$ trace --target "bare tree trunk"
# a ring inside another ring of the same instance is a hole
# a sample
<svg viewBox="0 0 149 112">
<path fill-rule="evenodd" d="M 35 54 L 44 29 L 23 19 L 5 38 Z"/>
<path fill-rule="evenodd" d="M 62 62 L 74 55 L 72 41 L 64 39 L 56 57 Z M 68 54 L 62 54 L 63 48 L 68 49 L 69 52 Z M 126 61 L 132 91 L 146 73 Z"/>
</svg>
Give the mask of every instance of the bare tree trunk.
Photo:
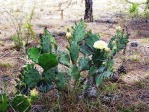
<svg viewBox="0 0 149 112">
<path fill-rule="evenodd" d="M 84 20 L 87 22 L 92 22 L 93 20 L 93 12 L 92 8 L 93 4 L 92 0 L 85 0 L 85 11 Z"/>
</svg>

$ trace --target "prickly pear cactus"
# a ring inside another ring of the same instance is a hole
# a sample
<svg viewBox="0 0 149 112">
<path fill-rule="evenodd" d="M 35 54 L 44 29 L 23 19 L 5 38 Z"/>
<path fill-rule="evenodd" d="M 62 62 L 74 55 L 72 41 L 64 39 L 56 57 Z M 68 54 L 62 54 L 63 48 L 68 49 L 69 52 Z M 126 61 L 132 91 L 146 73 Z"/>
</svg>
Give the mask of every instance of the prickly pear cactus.
<svg viewBox="0 0 149 112">
<path fill-rule="evenodd" d="M 49 53 L 40 55 L 39 60 L 38 58 L 39 64 L 45 71 L 49 69 L 58 65 L 58 60 L 56 55 L 54 54 L 47 54 Z"/>
<path fill-rule="evenodd" d="M 97 71 L 100 73 L 96 74 L 95 79 L 96 85 L 97 87 L 101 85 L 103 82 L 105 78 L 109 78 L 112 72 L 110 69 L 107 69 L 106 71 L 106 67 L 103 69 L 102 67 L 100 68 L 104 70 L 101 71 Z"/>
<path fill-rule="evenodd" d="M 58 64 L 58 57 L 57 52 L 58 54 L 57 48 L 56 41 L 48 31 L 46 28 L 44 31 L 44 33 L 41 37 L 41 48 L 33 47 L 28 50 L 28 55 L 30 59 L 31 59 L 37 64 L 43 68 L 43 71 L 40 75 L 38 71 L 38 70 L 34 68 L 34 63 L 32 64 L 30 64 L 23 68 L 23 69 L 21 72 L 20 81 L 17 82 L 17 86 L 16 86 L 19 91 L 17 92 L 21 92 L 23 94 L 29 95 L 29 89 L 34 89 L 32 88 L 37 87 L 40 92 L 46 93 L 57 85 L 57 87 L 64 88 L 64 83 L 66 82 L 62 79 L 64 75 L 63 74 L 60 76 L 57 66 Z M 59 57 L 62 63 L 67 65 L 68 66 L 70 62 L 68 55 L 63 55 L 65 56 Z"/>
<path fill-rule="evenodd" d="M 32 88 L 35 87 L 40 80 L 40 76 L 39 72 L 35 69 L 34 68 L 32 64 L 30 65 L 30 64 L 26 66 L 26 68 L 25 66 L 22 72 L 22 76 L 21 81 L 25 83 L 28 87 Z"/>
<path fill-rule="evenodd" d="M 36 63 L 38 63 L 38 59 L 40 55 L 41 51 L 41 49 L 34 47 L 30 48 L 29 47 L 28 54 L 29 58 L 35 62 Z"/>
<path fill-rule="evenodd" d="M 79 68 L 75 65 L 74 65 L 70 68 L 69 69 L 69 73 L 72 79 L 74 79 L 76 82 L 80 77 L 80 73 Z"/>
<path fill-rule="evenodd" d="M 46 82 L 50 82 L 54 81 L 56 76 L 58 72 L 57 67 L 54 67 L 49 69 L 43 73 L 43 76 Z"/>
<path fill-rule="evenodd" d="M 3 94 L 0 94 L 0 112 L 6 112 L 9 106 L 9 100 L 8 95 L 7 97 L 5 93 L 1 93 Z"/>
<path fill-rule="evenodd" d="M 18 91 L 16 92 L 19 93 L 20 93 L 28 96 L 29 94 L 29 92 L 30 88 L 28 87 L 27 86 L 25 83 L 20 80 L 21 81 L 17 82 L 16 86 L 15 86 Z"/>
<path fill-rule="evenodd" d="M 32 70 L 27 71 L 24 77 L 24 80 L 26 81 L 24 81 L 28 87 L 33 88 L 31 87 L 35 87 L 40 80 L 40 76 L 39 72 L 35 69 L 30 69 Z"/>
<path fill-rule="evenodd" d="M 14 110 L 18 112 L 29 112 L 30 108 L 31 110 L 31 105 L 28 98 L 26 96 L 22 95 L 18 95 L 13 98 L 15 99 L 12 99 L 12 101 L 10 103 Z"/>
<path fill-rule="evenodd" d="M 88 70 L 89 70 L 91 63 L 89 62 L 91 62 L 89 58 L 80 58 L 79 62 L 79 66 L 81 71 Z"/>
<path fill-rule="evenodd" d="M 86 31 L 85 30 L 85 24 L 82 20 L 80 23 L 76 23 L 74 29 L 73 27 L 74 32 L 73 33 L 73 37 L 74 41 L 78 42 L 77 43 L 81 41 L 85 38 Z"/>
<path fill-rule="evenodd" d="M 46 35 L 42 35 L 41 40 L 42 52 L 45 53 L 51 53 L 52 52 L 50 38 Z"/>
<path fill-rule="evenodd" d="M 67 85 L 67 81 L 66 74 L 65 72 L 59 72 L 56 77 L 56 83 L 57 87 L 61 89 L 62 90 L 64 90 L 65 89 Z"/>
<path fill-rule="evenodd" d="M 54 52 L 55 52 L 56 49 L 57 51 L 57 44 L 55 39 L 46 28 L 44 31 L 44 36 L 45 34 L 48 38 L 49 37 L 51 45 L 51 51 Z"/>
<path fill-rule="evenodd" d="M 106 54 L 104 50 L 96 49 L 94 49 L 94 52 L 92 56 L 92 60 L 95 66 L 100 67 L 102 64 L 106 59 Z"/>
<path fill-rule="evenodd" d="M 73 63 L 76 63 L 78 59 L 79 55 L 79 47 L 75 41 L 72 41 L 70 47 L 69 52 L 70 50 L 70 56 Z"/>
<path fill-rule="evenodd" d="M 59 63 L 64 65 L 68 67 L 70 66 L 70 58 L 68 54 L 64 52 L 61 52 L 59 58 Z"/>
<path fill-rule="evenodd" d="M 115 36 L 112 37 L 110 41 L 108 46 L 112 51 L 113 56 L 118 52 L 122 50 L 123 48 L 124 50 L 124 48 L 128 42 L 129 35 L 124 34 L 124 32 L 122 31 L 117 31 Z"/>
<path fill-rule="evenodd" d="M 40 92 L 46 93 L 52 89 L 54 88 L 54 84 L 52 82 L 48 82 L 44 79 L 40 81 L 37 86 Z"/>
<path fill-rule="evenodd" d="M 81 52 L 85 55 L 92 55 L 93 53 L 93 49 L 94 51 L 93 45 L 96 41 L 100 39 L 100 37 L 96 34 L 92 34 L 94 33 L 89 32 L 85 39 L 85 42 L 80 45 L 80 52 Z"/>
</svg>

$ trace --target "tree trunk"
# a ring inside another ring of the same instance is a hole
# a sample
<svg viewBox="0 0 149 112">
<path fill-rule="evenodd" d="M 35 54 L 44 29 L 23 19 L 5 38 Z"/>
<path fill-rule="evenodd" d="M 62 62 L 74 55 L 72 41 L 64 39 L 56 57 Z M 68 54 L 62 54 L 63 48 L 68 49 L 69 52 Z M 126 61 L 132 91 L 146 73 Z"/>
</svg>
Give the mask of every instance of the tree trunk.
<svg viewBox="0 0 149 112">
<path fill-rule="evenodd" d="M 93 3 L 92 0 L 85 0 L 85 11 L 84 20 L 87 22 L 93 22 L 93 15 L 92 12 L 93 14 L 92 7 Z"/>
</svg>

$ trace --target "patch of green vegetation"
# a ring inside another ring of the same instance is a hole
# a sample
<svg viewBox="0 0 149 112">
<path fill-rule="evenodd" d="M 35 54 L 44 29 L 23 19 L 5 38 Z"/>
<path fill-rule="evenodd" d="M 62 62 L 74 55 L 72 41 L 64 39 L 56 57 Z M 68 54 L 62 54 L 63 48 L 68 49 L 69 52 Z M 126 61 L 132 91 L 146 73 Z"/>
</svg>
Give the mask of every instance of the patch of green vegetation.
<svg viewBox="0 0 149 112">
<path fill-rule="evenodd" d="M 30 98 L 29 93 L 31 89 L 32 95 L 36 95 L 37 91 L 42 93 L 46 98 L 46 99 L 42 104 L 51 111 L 51 103 L 52 103 L 51 99 L 54 99 L 53 104 L 53 111 L 63 111 L 63 110 L 72 112 L 77 111 L 75 112 L 82 110 L 86 112 L 98 111 L 99 110 L 103 112 L 105 111 L 102 105 L 98 96 L 97 88 L 107 79 L 108 80 L 113 72 L 114 59 L 113 59 L 116 54 L 125 48 L 125 47 L 128 42 L 129 35 L 125 34 L 126 33 L 119 29 L 116 30 L 116 35 L 112 37 L 108 44 L 100 39 L 99 35 L 86 30 L 86 23 L 82 21 L 78 23 L 77 22 L 73 28 L 72 26 L 72 31 L 68 29 L 66 35 L 69 45 L 67 48 L 68 52 L 62 51 L 58 51 L 57 47 L 58 47 L 55 39 L 49 32 L 45 27 L 44 32 L 41 36 L 40 43 L 40 47 L 32 47 L 28 49 L 28 57 L 34 62 L 27 65 L 23 68 L 19 77 L 16 81 L 16 86 L 17 92 L 16 96 L 10 103 L 13 108 L 17 111 L 22 112 L 26 109 L 26 110 L 30 110 L 32 101 L 34 100 L 34 98 Z M 116 83 L 111 83 L 103 87 L 106 92 L 114 92 L 117 88 Z M 81 72 L 86 72 L 88 73 L 88 77 L 84 80 L 93 79 L 92 81 L 81 81 Z M 58 66 L 60 64 L 69 68 L 65 72 L 59 69 Z M 42 69 L 43 67 L 43 72 L 38 71 L 35 66 L 37 63 Z M 47 93 L 53 91 L 54 96 L 50 97 L 50 102 L 47 98 L 50 95 Z M 19 108 L 21 104 L 26 106 L 23 108 Z M 1 64 L 4 66 L 9 66 L 9 64 Z M 93 88 L 89 88 L 93 85 L 97 86 Z M 18 42 L 17 37 L 15 37 L 14 40 L 16 39 L 16 42 Z M 21 96 L 17 96 L 18 92 Z M 24 104 L 20 103 L 22 100 Z M 36 91 L 33 89 L 38 89 Z M 94 100 L 91 99 L 94 98 Z"/>
<path fill-rule="evenodd" d="M 0 61 L 0 68 L 12 68 L 12 65 L 9 63 L 1 63 Z"/>
<path fill-rule="evenodd" d="M 107 85 L 103 85 L 102 89 L 106 92 L 111 93 L 115 92 L 117 88 L 117 83 L 111 83 Z"/>
</svg>

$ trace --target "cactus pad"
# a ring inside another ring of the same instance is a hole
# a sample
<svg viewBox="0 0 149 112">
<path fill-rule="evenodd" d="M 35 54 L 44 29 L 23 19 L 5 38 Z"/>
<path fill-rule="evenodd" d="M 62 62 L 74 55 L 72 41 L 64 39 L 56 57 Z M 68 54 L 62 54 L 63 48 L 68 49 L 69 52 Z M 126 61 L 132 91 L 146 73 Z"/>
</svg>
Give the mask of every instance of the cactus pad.
<svg viewBox="0 0 149 112">
<path fill-rule="evenodd" d="M 64 65 L 68 67 L 70 66 L 70 58 L 68 54 L 64 52 L 63 51 L 60 55 L 59 59 L 59 63 Z"/>
<path fill-rule="evenodd" d="M 84 70 L 88 70 L 90 66 L 90 59 L 88 58 L 81 58 L 79 61 L 80 70 L 83 71 Z"/>
<path fill-rule="evenodd" d="M 28 54 L 29 58 L 33 60 L 34 62 L 38 63 L 38 59 L 40 55 L 41 50 L 39 48 L 33 47 L 28 50 Z"/>
<path fill-rule="evenodd" d="M 53 82 L 55 79 L 56 75 L 58 71 L 57 72 L 57 67 L 52 67 L 54 68 L 51 68 L 43 73 L 43 75 L 45 79 L 46 82 Z"/>
<path fill-rule="evenodd" d="M 56 55 L 52 54 L 42 54 L 41 56 L 40 54 L 39 61 L 38 59 L 39 64 L 45 71 L 49 69 L 58 65 L 58 60 Z"/>
<path fill-rule="evenodd" d="M 60 89 L 64 90 L 66 87 L 67 81 L 66 77 L 66 73 L 62 72 L 59 72 L 57 75 L 56 80 L 56 84 Z"/>
<path fill-rule="evenodd" d="M 69 73 L 72 79 L 77 80 L 80 78 L 80 72 L 77 66 L 73 65 L 69 70 Z"/>
<path fill-rule="evenodd" d="M 100 37 L 96 34 L 89 33 L 85 39 L 85 43 L 83 43 L 80 47 L 80 51 L 85 55 L 89 55 L 93 54 L 93 48 L 94 50 L 93 45 L 97 40 L 99 40 Z"/>
<path fill-rule="evenodd" d="M 9 98 L 5 95 L 7 94 L 4 93 L 0 94 L 0 112 L 6 112 L 9 106 Z"/>
<path fill-rule="evenodd" d="M 44 93 L 46 93 L 52 89 L 53 89 L 54 85 L 52 82 L 46 82 L 45 80 L 41 80 L 38 84 L 37 86 L 39 90 L 40 91 Z"/>
<path fill-rule="evenodd" d="M 77 43 L 81 41 L 85 38 L 86 31 L 85 30 L 85 23 L 81 21 L 81 22 L 77 24 L 76 22 L 76 26 L 72 29 L 74 29 L 73 36 L 74 39 Z"/>
<path fill-rule="evenodd" d="M 72 41 L 71 45 L 70 46 L 70 56 L 73 63 L 76 63 L 78 59 L 79 55 L 79 47 L 76 42 Z"/>
<path fill-rule="evenodd" d="M 51 53 L 51 44 L 50 39 L 47 35 L 43 35 L 41 38 L 41 42 L 42 50 L 43 53 Z"/>
<path fill-rule="evenodd" d="M 18 95 L 11 101 L 11 105 L 15 111 L 20 112 L 29 112 L 30 108 L 31 110 L 31 105 L 27 97 L 22 95 Z"/>
<path fill-rule="evenodd" d="M 35 87 L 40 80 L 40 75 L 38 71 L 35 69 L 33 68 L 27 71 L 26 72 L 24 76 L 24 81 L 27 86 L 33 88 L 31 87 Z"/>
</svg>

